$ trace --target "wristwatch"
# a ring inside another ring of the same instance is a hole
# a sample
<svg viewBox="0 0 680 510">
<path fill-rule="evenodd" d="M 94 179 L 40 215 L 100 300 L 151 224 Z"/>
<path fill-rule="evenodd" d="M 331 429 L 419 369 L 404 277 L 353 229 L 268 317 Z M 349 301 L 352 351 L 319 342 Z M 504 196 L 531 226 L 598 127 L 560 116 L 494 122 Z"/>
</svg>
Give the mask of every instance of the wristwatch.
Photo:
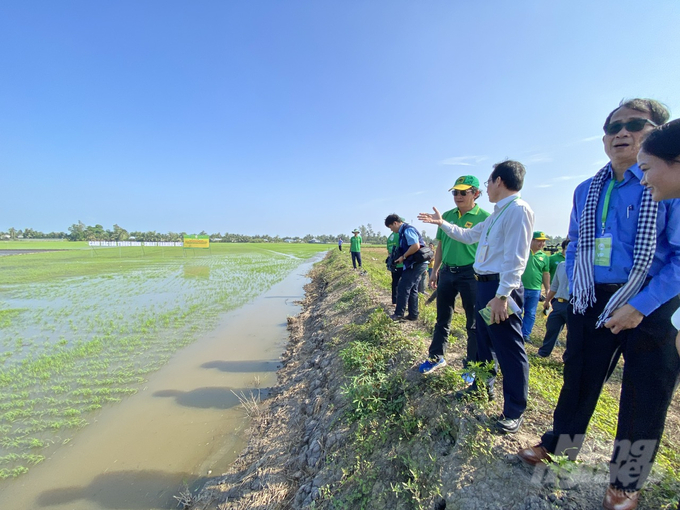
<svg viewBox="0 0 680 510">
<path fill-rule="evenodd" d="M 501 301 L 505 301 L 507 300 L 507 296 L 497 294 L 494 296 L 498 299 L 503 300 Z"/>
</svg>

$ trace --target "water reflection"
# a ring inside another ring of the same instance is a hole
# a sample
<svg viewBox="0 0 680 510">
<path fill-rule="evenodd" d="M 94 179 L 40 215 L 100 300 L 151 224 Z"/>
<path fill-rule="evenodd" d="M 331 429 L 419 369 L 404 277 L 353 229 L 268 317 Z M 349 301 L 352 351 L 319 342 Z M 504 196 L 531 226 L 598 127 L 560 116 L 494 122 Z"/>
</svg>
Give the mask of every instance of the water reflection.
<svg viewBox="0 0 680 510">
<path fill-rule="evenodd" d="M 170 397 L 174 398 L 177 404 L 185 407 L 198 408 L 202 408 L 229 409 L 240 404 L 241 401 L 239 397 L 249 400 L 253 398 L 257 399 L 266 397 L 269 389 L 243 388 L 215 387 L 205 387 L 187 391 L 175 390 L 171 389 L 158 391 L 152 394 L 156 397 Z"/>
<path fill-rule="evenodd" d="M 238 373 L 248 373 L 252 372 L 256 373 L 267 372 L 275 372 L 280 366 L 278 361 L 247 360 L 239 361 L 215 360 L 202 364 L 201 367 L 210 369 L 214 368 L 223 372 Z"/>
<path fill-rule="evenodd" d="M 154 470 L 125 471 L 111 472 L 96 476 L 89 485 L 78 487 L 67 487 L 45 491 L 40 494 L 35 502 L 41 507 L 45 507 L 68 504 L 80 500 L 86 500 L 94 502 L 101 508 L 134 510 L 163 509 L 174 509 L 178 508 L 178 501 L 173 496 L 179 494 L 184 480 L 193 479 L 194 475 L 186 473 L 172 473 Z M 193 483 L 192 487 L 197 488 L 206 482 L 208 478 L 200 478 Z"/>
</svg>

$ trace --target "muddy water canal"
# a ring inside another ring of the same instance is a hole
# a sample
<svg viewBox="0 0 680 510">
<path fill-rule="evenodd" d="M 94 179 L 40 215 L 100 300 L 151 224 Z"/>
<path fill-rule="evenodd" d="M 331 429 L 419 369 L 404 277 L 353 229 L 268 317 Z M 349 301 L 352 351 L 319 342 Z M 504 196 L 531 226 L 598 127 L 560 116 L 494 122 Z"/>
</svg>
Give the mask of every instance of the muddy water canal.
<svg viewBox="0 0 680 510">
<path fill-rule="evenodd" d="M 0 481 L 0 508 L 13 509 L 95 510 L 112 509 L 148 510 L 179 508 L 175 496 L 188 485 L 195 486 L 208 477 L 219 475 L 236 457 L 245 444 L 244 431 L 247 425 L 247 417 L 235 394 L 266 394 L 266 389 L 275 384 L 278 361 L 287 340 L 286 317 L 298 313 L 297 301 L 303 298 L 303 285 L 308 281 L 305 275 L 323 253 L 297 267 L 289 276 L 249 303 L 222 316 L 215 329 L 201 335 L 197 341 L 179 351 L 159 370 L 151 375 L 136 394 L 127 397 L 117 404 L 105 407 L 88 426 L 76 432 L 66 444 L 54 449 L 46 460 L 15 479 Z"/>
</svg>

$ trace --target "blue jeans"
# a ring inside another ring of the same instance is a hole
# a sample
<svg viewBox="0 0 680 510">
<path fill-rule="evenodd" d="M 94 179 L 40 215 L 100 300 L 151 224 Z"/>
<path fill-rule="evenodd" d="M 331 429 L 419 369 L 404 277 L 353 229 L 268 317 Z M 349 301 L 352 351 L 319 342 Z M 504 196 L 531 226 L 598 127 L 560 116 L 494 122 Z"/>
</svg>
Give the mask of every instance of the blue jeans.
<svg viewBox="0 0 680 510">
<path fill-rule="evenodd" d="M 522 335 L 524 339 L 528 338 L 533 328 L 535 322 L 537 305 L 538 305 L 541 292 L 540 290 L 528 289 L 524 288 L 524 307 L 522 327 Z"/>
<path fill-rule="evenodd" d="M 417 318 L 419 314 L 418 303 L 418 285 L 420 280 L 427 268 L 428 262 L 421 262 L 423 263 L 413 265 L 408 269 L 405 267 L 397 288 L 397 302 L 395 311 L 395 315 L 399 316 L 403 316 L 408 304 L 408 310 L 410 318 Z"/>
</svg>

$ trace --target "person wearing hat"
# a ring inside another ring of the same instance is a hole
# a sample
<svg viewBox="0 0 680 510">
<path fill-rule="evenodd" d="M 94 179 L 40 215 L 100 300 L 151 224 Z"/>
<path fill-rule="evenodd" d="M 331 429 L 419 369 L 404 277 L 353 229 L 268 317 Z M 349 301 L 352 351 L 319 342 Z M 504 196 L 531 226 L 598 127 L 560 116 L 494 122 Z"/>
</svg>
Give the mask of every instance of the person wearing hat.
<svg viewBox="0 0 680 510">
<path fill-rule="evenodd" d="M 474 382 L 466 389 L 456 393 L 455 399 L 462 400 L 484 396 L 481 390 L 485 389 L 490 399 L 495 397 L 494 389 L 499 364 L 503 374 L 503 412 L 494 426 L 499 433 L 516 433 L 521 427 L 528 397 L 529 363 L 521 333 L 521 318 L 517 315 L 523 303 L 523 290 L 521 276 L 526 266 L 534 223 L 534 214 L 530 207 L 520 196 L 526 171 L 521 162 L 507 160 L 495 165 L 486 185 L 489 202 L 496 204 L 493 212 L 483 221 L 471 228 L 463 228 L 445 221 L 435 207 L 434 214 L 421 213 L 417 216 L 421 221 L 439 225 L 443 232 L 454 239 L 467 244 L 478 243 L 473 266 L 477 283 L 476 311 L 488 310 L 489 322 L 480 319 L 476 324 L 478 361 L 491 363 L 492 367 L 484 376 L 476 374 Z"/>
<path fill-rule="evenodd" d="M 360 231 L 357 229 L 355 229 L 351 232 L 355 235 L 350 238 L 350 251 L 352 259 L 353 268 L 356 270 L 357 268 L 357 262 L 360 269 L 362 267 L 361 252 L 361 245 L 362 239 L 360 235 Z"/>
<path fill-rule="evenodd" d="M 548 238 L 544 233 L 539 231 L 534 232 L 530 246 L 529 258 L 527 262 L 526 268 L 522 276 L 522 281 L 524 288 L 524 309 L 522 327 L 522 335 L 525 342 L 530 342 L 530 334 L 535 323 L 536 311 L 541 295 L 541 286 L 545 287 L 545 293 L 548 294 L 550 287 L 549 256 L 542 251 Z"/>
<path fill-rule="evenodd" d="M 430 277 L 430 287 L 437 290 L 437 317 L 427 359 L 419 367 L 420 373 L 427 374 L 447 365 L 445 358 L 456 296 L 460 294 L 466 317 L 467 347 L 466 358 L 462 361 L 465 368 L 469 362 L 477 361 L 477 342 L 475 318 L 475 306 L 477 286 L 473 266 L 478 243 L 464 244 L 450 237 L 438 227 L 436 237 L 437 244 L 433 267 Z M 442 214 L 443 220 L 468 230 L 488 218 L 489 214 L 475 203 L 481 194 L 479 180 L 476 176 L 466 175 L 458 178 L 450 190 L 456 207 Z"/>
</svg>

